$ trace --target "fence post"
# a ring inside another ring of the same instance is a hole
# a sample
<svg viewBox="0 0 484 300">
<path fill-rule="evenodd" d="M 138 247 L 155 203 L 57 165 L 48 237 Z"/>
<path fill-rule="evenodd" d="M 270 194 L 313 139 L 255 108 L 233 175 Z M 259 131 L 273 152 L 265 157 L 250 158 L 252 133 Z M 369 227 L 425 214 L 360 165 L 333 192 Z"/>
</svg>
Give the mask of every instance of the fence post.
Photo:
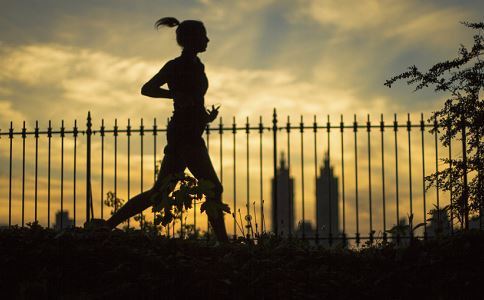
<svg viewBox="0 0 484 300">
<path fill-rule="evenodd" d="M 90 220 L 90 214 L 91 200 L 92 202 L 91 195 L 91 138 L 92 130 L 91 115 L 89 110 L 87 118 L 86 139 L 86 222 L 87 224 Z"/>
<path fill-rule="evenodd" d="M 274 219 L 272 220 L 275 233 L 276 237 L 278 237 L 278 222 L 277 218 L 278 206 L 278 199 L 277 180 L 278 180 L 277 175 L 277 117 L 276 108 L 274 108 L 273 113 L 273 119 L 272 121 L 273 125 L 272 130 L 273 128 L 273 156 L 274 174 L 273 195 L 274 199 L 273 202 L 274 206 L 273 210 L 275 213 L 275 221 Z"/>
<path fill-rule="evenodd" d="M 462 144 L 463 166 L 463 190 L 462 195 L 464 207 L 464 222 L 465 230 L 468 231 L 469 229 L 469 218 L 468 197 L 468 188 L 467 167 L 467 163 L 466 130 L 464 120 L 462 120 Z"/>
</svg>

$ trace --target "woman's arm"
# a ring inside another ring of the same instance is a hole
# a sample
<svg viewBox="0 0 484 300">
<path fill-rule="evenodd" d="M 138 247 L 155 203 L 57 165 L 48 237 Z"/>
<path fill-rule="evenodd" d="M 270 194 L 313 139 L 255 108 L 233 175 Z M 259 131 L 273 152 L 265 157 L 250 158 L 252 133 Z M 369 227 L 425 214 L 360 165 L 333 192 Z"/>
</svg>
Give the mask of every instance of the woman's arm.
<svg viewBox="0 0 484 300">
<path fill-rule="evenodd" d="M 167 82 L 167 70 L 166 65 L 162 69 L 147 82 L 142 86 L 141 90 L 141 94 L 145 96 L 156 98 L 173 98 L 173 95 L 171 91 L 160 87 Z"/>
</svg>

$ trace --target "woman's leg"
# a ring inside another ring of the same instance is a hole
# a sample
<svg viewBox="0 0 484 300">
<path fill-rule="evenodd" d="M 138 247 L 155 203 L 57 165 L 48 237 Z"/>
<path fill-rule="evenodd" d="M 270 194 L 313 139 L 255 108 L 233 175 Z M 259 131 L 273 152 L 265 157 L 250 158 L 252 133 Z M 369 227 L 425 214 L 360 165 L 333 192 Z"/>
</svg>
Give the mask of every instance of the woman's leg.
<svg viewBox="0 0 484 300">
<path fill-rule="evenodd" d="M 115 228 L 120 223 L 140 213 L 152 205 L 150 199 L 154 192 L 158 189 L 163 178 L 169 174 L 176 172 L 182 171 L 185 169 L 185 165 L 176 153 L 167 153 L 167 149 L 165 147 L 165 155 L 162 161 L 156 182 L 153 187 L 149 190 L 141 193 L 132 198 L 111 216 L 111 218 L 107 220 L 107 224 L 112 228 Z"/>
<path fill-rule="evenodd" d="M 184 158 L 191 173 L 198 179 L 204 179 L 208 180 L 214 184 L 214 190 L 215 196 L 207 199 L 207 201 L 213 201 L 222 202 L 221 197 L 223 190 L 222 184 L 218 178 L 212 164 L 206 147 L 203 139 L 200 139 L 200 143 L 190 145 L 192 146 L 184 151 Z M 209 217 L 209 221 L 219 242 L 227 242 L 228 238 L 225 226 L 223 211 L 219 210 L 217 217 Z"/>
<path fill-rule="evenodd" d="M 150 206 L 151 206 L 150 198 L 153 192 L 153 188 L 149 190 L 139 194 L 132 198 L 124 205 L 118 210 L 107 220 L 107 224 L 112 228 L 115 228 L 119 224 L 127 219 L 140 213 Z"/>
</svg>

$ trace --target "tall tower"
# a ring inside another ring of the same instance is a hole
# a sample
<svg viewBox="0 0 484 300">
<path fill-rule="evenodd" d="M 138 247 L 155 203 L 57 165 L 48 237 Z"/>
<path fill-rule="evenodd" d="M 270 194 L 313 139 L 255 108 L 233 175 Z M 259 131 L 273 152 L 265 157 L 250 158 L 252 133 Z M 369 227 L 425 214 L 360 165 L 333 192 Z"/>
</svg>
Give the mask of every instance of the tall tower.
<svg viewBox="0 0 484 300">
<path fill-rule="evenodd" d="M 294 183 L 294 178 L 289 175 L 289 170 L 286 164 L 284 153 L 281 153 L 281 157 L 279 166 L 277 170 L 277 191 L 275 191 L 274 184 L 275 182 L 273 177 L 271 181 L 271 191 L 272 223 L 272 231 L 275 232 L 275 225 L 277 222 L 278 228 L 278 235 L 286 236 L 290 234 L 294 235 Z M 277 192 L 277 212 L 275 208 L 275 192 Z"/>
<path fill-rule="evenodd" d="M 333 168 L 329 163 L 329 158 L 327 153 L 326 153 L 323 166 L 320 167 L 320 174 L 316 180 L 317 229 L 320 237 L 329 237 L 330 232 L 333 238 L 339 234 L 339 207 L 338 202 L 339 196 L 338 183 L 338 179 L 334 174 Z"/>
<path fill-rule="evenodd" d="M 55 223 L 53 226 L 55 231 L 56 230 L 60 230 L 64 228 L 68 228 L 73 226 L 74 224 L 73 220 L 69 218 L 69 216 L 68 211 L 57 211 L 55 215 Z M 62 223 L 62 227 L 61 225 Z"/>
</svg>

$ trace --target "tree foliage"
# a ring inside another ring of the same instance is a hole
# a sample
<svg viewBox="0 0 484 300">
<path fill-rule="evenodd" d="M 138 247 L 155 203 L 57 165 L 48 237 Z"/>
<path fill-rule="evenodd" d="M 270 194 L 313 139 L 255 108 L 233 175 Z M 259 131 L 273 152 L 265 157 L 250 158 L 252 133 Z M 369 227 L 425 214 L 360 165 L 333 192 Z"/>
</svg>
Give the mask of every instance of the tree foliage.
<svg viewBox="0 0 484 300">
<path fill-rule="evenodd" d="M 463 227 L 467 229 L 468 225 L 469 214 L 482 213 L 484 194 L 483 190 L 484 170 L 484 101 L 480 93 L 484 86 L 484 62 L 480 59 L 484 49 L 484 38 L 482 33 L 484 22 L 477 23 L 461 22 L 464 26 L 475 30 L 473 47 L 468 48 L 461 44 L 456 58 L 437 63 L 425 72 L 420 71 L 415 65 L 409 67 L 407 71 L 393 77 L 385 82 L 386 86 L 390 87 L 397 81 L 405 79 L 408 85 L 415 85 L 415 91 L 433 86 L 435 92 L 443 92 L 449 95 L 442 108 L 432 114 L 429 121 L 436 125 L 429 132 L 434 133 L 440 133 L 440 140 L 445 147 L 454 146 L 453 140 L 459 141 L 460 156 L 442 160 L 447 167 L 426 177 L 429 186 L 438 186 L 442 189 L 452 193 L 452 200 L 451 211 Z"/>
</svg>

